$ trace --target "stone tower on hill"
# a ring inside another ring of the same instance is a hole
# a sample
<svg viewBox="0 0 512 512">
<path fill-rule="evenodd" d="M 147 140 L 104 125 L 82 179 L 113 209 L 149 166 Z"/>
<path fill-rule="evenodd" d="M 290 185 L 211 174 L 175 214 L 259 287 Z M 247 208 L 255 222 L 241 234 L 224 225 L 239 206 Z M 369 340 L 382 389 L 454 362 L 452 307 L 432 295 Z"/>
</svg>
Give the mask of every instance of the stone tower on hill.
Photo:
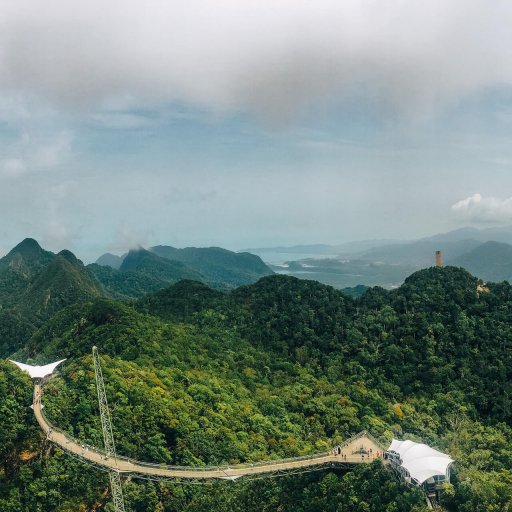
<svg viewBox="0 0 512 512">
<path fill-rule="evenodd" d="M 435 266 L 438 267 L 443 267 L 442 258 L 442 254 L 440 250 L 437 250 L 435 253 Z"/>
</svg>

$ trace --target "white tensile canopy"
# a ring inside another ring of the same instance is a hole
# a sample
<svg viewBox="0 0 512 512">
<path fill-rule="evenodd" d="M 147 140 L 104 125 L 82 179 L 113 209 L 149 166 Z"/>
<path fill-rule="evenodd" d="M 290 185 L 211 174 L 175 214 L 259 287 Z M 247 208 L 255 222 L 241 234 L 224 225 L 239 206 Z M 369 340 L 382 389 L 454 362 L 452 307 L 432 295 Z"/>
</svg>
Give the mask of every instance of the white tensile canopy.
<svg viewBox="0 0 512 512">
<path fill-rule="evenodd" d="M 22 370 L 26 371 L 30 374 L 31 378 L 43 378 L 46 376 L 51 375 L 57 366 L 67 359 L 63 359 L 56 362 L 52 363 L 42 366 L 35 366 L 29 365 L 12 360 L 8 360 L 16 365 Z"/>
<path fill-rule="evenodd" d="M 449 456 L 430 447 L 424 444 L 417 443 L 409 440 L 401 441 L 393 439 L 388 451 L 392 451 L 400 455 L 401 462 L 401 466 L 407 470 L 412 478 L 416 480 L 421 484 L 430 478 L 436 476 L 447 476 L 448 468 L 453 461 Z"/>
</svg>

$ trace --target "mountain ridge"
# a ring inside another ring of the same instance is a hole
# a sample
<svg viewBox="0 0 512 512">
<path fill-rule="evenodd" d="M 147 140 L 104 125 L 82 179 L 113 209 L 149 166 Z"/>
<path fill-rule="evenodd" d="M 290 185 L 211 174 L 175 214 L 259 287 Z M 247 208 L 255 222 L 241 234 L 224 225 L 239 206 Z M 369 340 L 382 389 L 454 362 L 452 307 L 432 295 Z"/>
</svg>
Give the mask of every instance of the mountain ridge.
<svg viewBox="0 0 512 512">
<path fill-rule="evenodd" d="M 141 271 L 135 262 L 143 254 L 146 261 L 144 271 L 148 271 L 148 266 L 167 267 L 170 274 L 171 264 L 166 262 L 173 262 L 174 272 L 181 275 L 183 279 L 194 279 L 220 289 L 228 289 L 255 282 L 259 278 L 274 273 L 258 256 L 247 253 L 237 253 L 218 247 L 208 247 L 202 248 L 190 247 L 179 249 L 170 246 L 161 245 L 143 249 L 132 250 L 120 257 L 107 253 L 103 255 L 90 267 L 98 279 L 104 283 L 122 280 L 120 276 L 113 272 L 106 270 L 106 266 L 124 273 Z M 170 284 L 173 280 L 161 272 L 150 272 L 152 281 L 147 291 L 154 291 L 158 281 L 161 280 L 163 285 Z M 122 285 L 118 285 L 116 291 L 122 291 Z M 152 254 L 156 257 L 152 258 L 147 253 Z M 161 257 L 164 261 L 156 259 Z M 129 279 L 134 278 L 133 273 Z M 146 252 L 141 254 L 141 250 Z"/>
<path fill-rule="evenodd" d="M 504 281 L 502 280 L 512 281 L 512 245 L 504 242 L 488 241 L 476 247 L 467 253 L 463 254 L 451 261 L 451 264 L 463 267 L 469 271 L 485 280 L 492 281 Z"/>
</svg>

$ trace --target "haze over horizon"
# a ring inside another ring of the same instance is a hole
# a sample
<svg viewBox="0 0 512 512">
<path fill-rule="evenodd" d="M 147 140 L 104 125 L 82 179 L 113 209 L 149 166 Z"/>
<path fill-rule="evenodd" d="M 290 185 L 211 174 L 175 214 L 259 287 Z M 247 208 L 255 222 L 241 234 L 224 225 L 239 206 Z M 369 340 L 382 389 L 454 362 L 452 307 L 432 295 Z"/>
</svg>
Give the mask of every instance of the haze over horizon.
<svg viewBox="0 0 512 512">
<path fill-rule="evenodd" d="M 484 227 L 512 224 L 512 43 L 510 2 L 456 1 L 411 5 L 396 0 L 356 2 L 269 0 L 258 2 L 220 0 L 214 11 L 205 0 L 148 3 L 115 0 L 106 6 L 96 0 L 76 5 L 63 0 L 2 2 L 0 35 L 0 256 L 26 237 L 34 237 L 48 250 L 70 249 L 88 263 L 107 251 L 119 254 L 134 245 L 220 246 L 232 249 L 387 238 L 415 239 L 466 226 Z"/>
</svg>

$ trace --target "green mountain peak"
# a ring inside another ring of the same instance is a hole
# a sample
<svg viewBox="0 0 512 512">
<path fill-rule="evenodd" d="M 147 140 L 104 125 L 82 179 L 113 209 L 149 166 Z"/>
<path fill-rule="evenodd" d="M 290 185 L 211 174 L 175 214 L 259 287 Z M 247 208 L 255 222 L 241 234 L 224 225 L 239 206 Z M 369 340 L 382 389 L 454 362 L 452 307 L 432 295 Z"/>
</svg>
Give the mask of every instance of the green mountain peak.
<svg viewBox="0 0 512 512">
<path fill-rule="evenodd" d="M 12 249 L 7 255 L 0 260 L 0 267 L 8 267 L 23 274 L 27 275 L 31 273 L 36 269 L 40 268 L 47 264 L 53 259 L 54 255 L 53 253 L 42 249 L 38 242 L 31 238 L 26 238 Z"/>
<path fill-rule="evenodd" d="M 62 251 L 30 281 L 23 298 L 23 308 L 39 317 L 45 318 L 68 305 L 87 300 L 96 297 L 101 296 L 103 292 L 94 277 L 70 251 Z"/>
</svg>

